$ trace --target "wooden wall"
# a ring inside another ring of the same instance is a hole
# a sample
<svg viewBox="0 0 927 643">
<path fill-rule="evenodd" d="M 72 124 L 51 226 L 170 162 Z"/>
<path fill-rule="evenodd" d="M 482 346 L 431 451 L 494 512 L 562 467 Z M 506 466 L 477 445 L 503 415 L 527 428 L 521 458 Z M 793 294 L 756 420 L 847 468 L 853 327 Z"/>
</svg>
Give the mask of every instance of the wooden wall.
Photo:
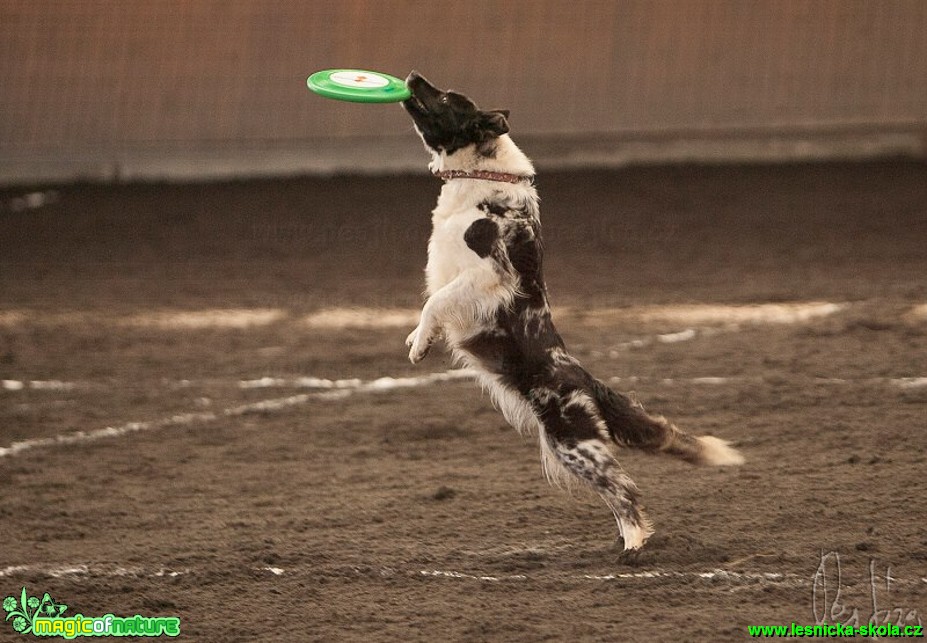
<svg viewBox="0 0 927 643">
<path fill-rule="evenodd" d="M 919 0 L 433 0 L 0 0 L 0 157 L 101 154 L 139 150 L 247 149 L 310 143 L 342 137 L 407 136 L 410 128 L 399 107 L 344 104 L 318 98 L 307 91 L 304 78 L 313 71 L 329 67 L 370 67 L 403 76 L 413 67 L 434 81 L 466 92 L 486 107 L 509 107 L 518 132 L 538 135 L 720 133 L 839 128 L 924 127 L 927 122 L 927 2 Z"/>
</svg>

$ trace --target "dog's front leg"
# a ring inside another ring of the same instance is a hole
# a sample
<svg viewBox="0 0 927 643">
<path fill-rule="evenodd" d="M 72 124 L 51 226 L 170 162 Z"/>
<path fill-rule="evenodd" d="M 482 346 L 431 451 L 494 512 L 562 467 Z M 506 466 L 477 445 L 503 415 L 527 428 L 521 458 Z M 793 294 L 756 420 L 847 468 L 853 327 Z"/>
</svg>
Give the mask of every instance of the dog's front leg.
<svg viewBox="0 0 927 643">
<path fill-rule="evenodd" d="M 455 297 L 456 288 L 451 288 L 456 285 L 456 280 L 433 294 L 426 302 L 422 309 L 418 326 L 411 332 L 406 341 L 406 345 L 410 348 L 409 358 L 414 365 L 424 359 L 433 343 L 441 333 L 444 321 L 447 317 L 448 309 L 452 304 Z"/>
<path fill-rule="evenodd" d="M 406 340 L 406 345 L 410 348 L 409 357 L 410 361 L 415 364 L 421 361 L 426 355 L 438 334 L 439 330 L 431 304 L 434 299 L 429 299 L 423 308 L 420 317 L 420 321 L 418 325 L 409 335 Z"/>
<path fill-rule="evenodd" d="M 431 295 L 423 307 L 418 325 L 407 338 L 406 345 L 410 347 L 409 358 L 413 364 L 421 361 L 449 321 L 457 325 L 471 325 L 497 308 L 508 294 L 508 290 L 501 288 L 498 276 L 492 270 L 472 269 L 463 272 L 450 282 Z"/>
</svg>

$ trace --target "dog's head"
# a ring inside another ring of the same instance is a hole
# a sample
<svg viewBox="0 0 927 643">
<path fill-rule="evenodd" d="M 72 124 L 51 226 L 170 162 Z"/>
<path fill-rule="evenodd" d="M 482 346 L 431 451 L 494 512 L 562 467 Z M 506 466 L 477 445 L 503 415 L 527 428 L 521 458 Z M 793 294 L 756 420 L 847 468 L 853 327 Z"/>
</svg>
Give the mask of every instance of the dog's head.
<svg viewBox="0 0 927 643">
<path fill-rule="evenodd" d="M 493 140 L 509 131 L 507 110 L 480 110 L 474 102 L 462 94 L 452 91 L 442 91 L 413 70 L 406 80 L 406 85 L 413 95 L 402 104 L 412 118 L 416 128 L 427 147 L 436 153 L 443 152 L 448 155 L 472 145 L 479 149 L 487 149 Z"/>
</svg>

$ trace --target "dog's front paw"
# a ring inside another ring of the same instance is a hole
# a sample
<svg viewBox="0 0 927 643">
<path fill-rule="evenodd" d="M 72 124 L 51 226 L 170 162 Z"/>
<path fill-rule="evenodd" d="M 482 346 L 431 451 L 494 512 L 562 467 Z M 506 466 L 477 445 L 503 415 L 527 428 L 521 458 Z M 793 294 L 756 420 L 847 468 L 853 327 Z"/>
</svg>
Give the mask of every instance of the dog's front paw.
<svg viewBox="0 0 927 643">
<path fill-rule="evenodd" d="M 430 348 L 432 342 L 432 338 L 428 337 L 427 334 L 422 332 L 420 325 L 406 338 L 406 345 L 410 347 L 409 358 L 412 363 L 416 364 L 422 360 L 427 354 Z"/>
</svg>

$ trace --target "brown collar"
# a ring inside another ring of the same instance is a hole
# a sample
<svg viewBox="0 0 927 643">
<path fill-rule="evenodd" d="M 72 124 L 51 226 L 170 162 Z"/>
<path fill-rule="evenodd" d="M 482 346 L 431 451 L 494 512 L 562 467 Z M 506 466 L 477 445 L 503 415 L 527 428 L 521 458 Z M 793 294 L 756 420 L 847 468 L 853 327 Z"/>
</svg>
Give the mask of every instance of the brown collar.
<svg viewBox="0 0 927 643">
<path fill-rule="evenodd" d="M 510 183 L 513 184 L 524 182 L 529 183 L 533 181 L 533 176 L 527 175 L 520 175 L 501 172 L 482 170 L 465 171 L 463 170 L 445 170 L 433 172 L 434 176 L 438 177 L 446 181 L 453 179 L 476 179 Z"/>
</svg>

